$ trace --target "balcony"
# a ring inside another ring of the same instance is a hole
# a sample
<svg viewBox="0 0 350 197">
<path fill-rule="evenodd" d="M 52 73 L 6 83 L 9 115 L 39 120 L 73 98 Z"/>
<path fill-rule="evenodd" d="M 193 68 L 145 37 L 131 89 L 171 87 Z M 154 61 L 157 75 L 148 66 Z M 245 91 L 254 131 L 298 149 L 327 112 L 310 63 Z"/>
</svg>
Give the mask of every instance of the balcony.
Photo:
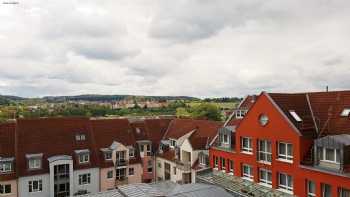
<svg viewBox="0 0 350 197">
<path fill-rule="evenodd" d="M 128 164 L 128 160 L 122 159 L 118 159 L 120 160 L 116 160 L 116 165 L 117 169 L 119 167 L 126 167 Z"/>
<path fill-rule="evenodd" d="M 178 169 L 184 171 L 190 171 L 191 169 L 191 162 L 187 161 L 186 162 L 184 161 L 179 160 L 175 160 L 177 170 Z"/>
</svg>

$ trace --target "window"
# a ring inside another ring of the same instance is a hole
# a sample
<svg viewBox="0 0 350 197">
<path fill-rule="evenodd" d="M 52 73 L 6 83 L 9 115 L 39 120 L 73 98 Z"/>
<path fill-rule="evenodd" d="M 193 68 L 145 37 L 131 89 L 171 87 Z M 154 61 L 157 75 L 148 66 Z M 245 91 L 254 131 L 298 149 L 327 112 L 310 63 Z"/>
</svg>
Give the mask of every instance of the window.
<svg viewBox="0 0 350 197">
<path fill-rule="evenodd" d="M 294 121 L 301 122 L 302 122 L 302 120 L 298 114 L 293 110 L 289 110 L 290 115 L 296 120 Z"/>
<path fill-rule="evenodd" d="M 170 139 L 170 147 L 172 147 L 172 148 L 176 146 L 176 140 Z"/>
<path fill-rule="evenodd" d="M 144 152 L 144 145 L 142 145 L 144 144 L 140 145 L 140 151 L 143 152 Z"/>
<path fill-rule="evenodd" d="M 223 144 L 227 144 L 225 145 L 229 144 L 229 135 L 227 134 L 221 134 L 221 143 Z"/>
<path fill-rule="evenodd" d="M 28 165 L 29 169 L 40 169 L 41 167 L 41 158 L 32 158 L 28 160 Z"/>
<path fill-rule="evenodd" d="M 214 167 L 217 168 L 218 168 L 218 157 L 214 156 L 213 155 L 214 159 Z"/>
<path fill-rule="evenodd" d="M 253 169 L 250 165 L 244 164 L 243 164 L 242 168 L 243 168 L 242 172 L 243 178 L 244 178 L 251 181 L 253 180 Z"/>
<path fill-rule="evenodd" d="M 130 148 L 129 151 L 129 157 L 132 158 L 135 156 L 135 149 L 134 148 Z"/>
<path fill-rule="evenodd" d="M 147 156 L 150 156 L 151 154 L 151 147 L 148 143 L 146 146 Z"/>
<path fill-rule="evenodd" d="M 307 183 L 307 197 L 315 197 L 316 195 L 316 191 L 315 182 L 308 180 Z"/>
<path fill-rule="evenodd" d="M 278 158 L 282 160 L 292 161 L 293 159 L 293 150 L 292 150 L 293 148 L 292 144 L 289 143 L 279 142 L 278 151 Z"/>
<path fill-rule="evenodd" d="M 152 166 L 147 168 L 147 172 L 151 173 L 153 170 Z"/>
<path fill-rule="evenodd" d="M 293 190 L 293 181 L 292 176 L 288 175 L 284 173 L 279 173 L 279 188 L 285 191 L 292 192 Z"/>
<path fill-rule="evenodd" d="M 259 177 L 260 183 L 265 184 L 269 186 L 273 185 L 272 184 L 272 174 L 270 170 L 264 169 L 260 169 L 259 172 Z"/>
<path fill-rule="evenodd" d="M 233 160 L 229 160 L 229 171 L 230 173 L 234 173 L 234 165 Z"/>
<path fill-rule="evenodd" d="M 343 188 L 339 188 L 339 197 L 349 197 L 350 195 L 350 190 Z"/>
<path fill-rule="evenodd" d="M 113 178 L 113 170 L 111 170 L 107 172 L 107 179 L 109 179 Z"/>
<path fill-rule="evenodd" d="M 220 156 L 221 164 L 221 169 L 224 170 L 226 169 L 226 163 L 225 160 L 226 162 L 225 158 L 221 157 Z"/>
<path fill-rule="evenodd" d="M 90 184 L 90 176 L 92 175 L 88 174 L 83 174 L 79 175 L 79 185 L 83 185 Z"/>
<path fill-rule="evenodd" d="M 199 157 L 199 161 L 200 165 L 204 165 L 204 166 L 208 165 L 207 162 L 207 155 L 201 154 Z"/>
<path fill-rule="evenodd" d="M 76 136 L 76 141 L 84 141 L 86 138 L 85 134 L 76 134 L 75 138 Z"/>
<path fill-rule="evenodd" d="M 134 168 L 129 168 L 129 176 L 135 175 L 134 174 Z"/>
<path fill-rule="evenodd" d="M 89 153 L 84 153 L 86 154 L 79 154 L 79 163 L 81 164 L 85 163 L 89 163 Z"/>
<path fill-rule="evenodd" d="M 10 194 L 11 192 L 11 185 L 10 184 L 2 185 L 0 183 L 0 194 Z"/>
<path fill-rule="evenodd" d="M 321 162 L 322 161 L 328 162 L 335 163 L 339 164 L 340 162 L 340 150 L 338 149 L 326 148 L 318 147 L 318 149 Z"/>
<path fill-rule="evenodd" d="M 271 143 L 269 140 L 259 140 L 259 161 L 268 162 L 270 163 L 272 160 Z"/>
<path fill-rule="evenodd" d="M 322 197 L 331 197 L 332 195 L 332 191 L 331 191 L 332 189 L 330 185 L 326 184 L 321 184 L 321 187 Z"/>
<path fill-rule="evenodd" d="M 158 168 L 162 168 L 161 162 L 158 162 Z"/>
<path fill-rule="evenodd" d="M 348 117 L 350 114 L 350 108 L 346 108 L 341 112 L 341 116 L 344 117 Z"/>
<path fill-rule="evenodd" d="M 112 160 L 112 152 L 105 152 L 104 154 L 105 160 Z"/>
<path fill-rule="evenodd" d="M 244 117 L 247 111 L 248 110 L 237 110 L 236 113 L 236 118 L 239 118 L 240 119 Z"/>
<path fill-rule="evenodd" d="M 0 173 L 5 173 L 12 172 L 12 162 L 1 162 L 0 165 Z"/>
<path fill-rule="evenodd" d="M 268 124 L 269 120 L 268 116 L 265 114 L 261 114 L 259 118 L 259 122 L 261 126 L 264 126 Z"/>
<path fill-rule="evenodd" d="M 176 174 L 176 169 L 177 171 L 176 167 L 173 167 L 173 172 L 175 176 Z"/>
<path fill-rule="evenodd" d="M 240 138 L 242 139 L 241 142 L 242 143 L 241 148 L 243 152 L 247 152 L 251 153 L 252 151 L 252 142 L 251 138 L 245 137 Z"/>
<path fill-rule="evenodd" d="M 41 192 L 42 190 L 42 180 L 32 180 L 34 181 L 29 181 L 28 184 L 30 194 L 32 192 Z"/>
</svg>

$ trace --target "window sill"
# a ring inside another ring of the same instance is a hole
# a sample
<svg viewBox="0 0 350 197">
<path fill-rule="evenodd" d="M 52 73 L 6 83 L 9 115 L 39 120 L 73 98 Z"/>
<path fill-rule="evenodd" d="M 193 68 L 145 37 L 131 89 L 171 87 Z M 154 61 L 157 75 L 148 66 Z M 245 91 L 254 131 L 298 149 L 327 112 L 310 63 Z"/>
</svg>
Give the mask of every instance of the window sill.
<svg viewBox="0 0 350 197">
<path fill-rule="evenodd" d="M 243 177 L 242 178 L 242 179 L 252 182 L 253 182 L 253 178 Z"/>
<path fill-rule="evenodd" d="M 259 159 L 258 163 L 269 165 L 271 165 L 271 162 L 260 160 Z"/>
<path fill-rule="evenodd" d="M 265 187 L 272 188 L 272 185 L 260 182 L 258 184 Z"/>
<path fill-rule="evenodd" d="M 276 189 L 276 190 L 289 194 L 293 195 L 293 191 L 288 190 L 280 188 Z"/>
<path fill-rule="evenodd" d="M 278 158 L 279 159 L 275 159 L 278 161 L 292 164 L 293 162 L 293 160 L 289 160 Z"/>
<path fill-rule="evenodd" d="M 340 165 L 340 163 L 334 161 L 324 160 L 319 160 L 322 162 L 333 164 Z"/>
<path fill-rule="evenodd" d="M 13 194 L 14 193 L 8 193 L 4 194 L 0 194 L 0 196 L 9 196 Z"/>
<path fill-rule="evenodd" d="M 253 152 L 243 151 L 241 151 L 241 153 L 249 155 L 253 155 Z"/>
</svg>

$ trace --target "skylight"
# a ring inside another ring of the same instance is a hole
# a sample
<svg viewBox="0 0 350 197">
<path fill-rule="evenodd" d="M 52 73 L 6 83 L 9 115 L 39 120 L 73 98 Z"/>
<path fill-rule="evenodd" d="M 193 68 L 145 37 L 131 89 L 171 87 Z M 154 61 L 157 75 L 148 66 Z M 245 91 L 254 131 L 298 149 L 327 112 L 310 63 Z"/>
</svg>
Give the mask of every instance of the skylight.
<svg viewBox="0 0 350 197">
<path fill-rule="evenodd" d="M 346 108 L 341 112 L 341 116 L 344 117 L 348 117 L 350 113 L 350 108 Z"/>
<path fill-rule="evenodd" d="M 302 120 L 297 113 L 293 110 L 289 110 L 289 112 L 294 119 L 298 122 L 301 122 Z"/>
</svg>

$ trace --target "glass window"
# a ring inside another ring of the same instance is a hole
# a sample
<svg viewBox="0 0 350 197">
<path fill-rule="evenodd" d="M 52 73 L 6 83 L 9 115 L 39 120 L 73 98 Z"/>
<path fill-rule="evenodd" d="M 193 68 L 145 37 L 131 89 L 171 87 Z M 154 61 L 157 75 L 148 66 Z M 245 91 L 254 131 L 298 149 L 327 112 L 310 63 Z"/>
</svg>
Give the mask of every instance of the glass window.
<svg viewBox="0 0 350 197">
<path fill-rule="evenodd" d="M 293 191 L 293 181 L 292 176 L 288 175 L 284 173 L 279 173 L 279 188 L 285 190 L 289 191 Z"/>
<path fill-rule="evenodd" d="M 80 164 L 85 163 L 89 163 L 89 153 L 84 153 L 86 154 L 79 154 L 79 163 L 82 163 Z"/>
<path fill-rule="evenodd" d="M 279 142 L 278 151 L 278 157 L 279 159 L 292 161 L 293 159 L 293 145 L 289 143 Z"/>
<path fill-rule="evenodd" d="M 335 163 L 340 163 L 340 150 L 338 149 L 326 148 L 318 147 L 319 155 L 320 159 L 323 161 Z"/>
<path fill-rule="evenodd" d="M 243 174 L 242 172 L 243 177 L 249 180 L 253 180 L 253 170 L 251 166 L 246 164 L 243 164 L 242 169 L 243 167 Z"/>
<path fill-rule="evenodd" d="M 225 160 L 226 162 L 225 158 L 221 157 L 220 156 L 221 164 L 221 169 L 224 170 L 226 169 L 226 163 Z"/>
<path fill-rule="evenodd" d="M 214 167 L 217 168 L 218 166 L 218 157 L 214 156 L 213 155 L 214 159 Z"/>
<path fill-rule="evenodd" d="M 259 169 L 259 177 L 260 183 L 266 184 L 268 185 L 272 185 L 272 174 L 270 170 L 264 169 Z"/>
<path fill-rule="evenodd" d="M 176 175 L 176 169 L 177 171 L 176 167 L 173 167 L 173 174 Z"/>
<path fill-rule="evenodd" d="M 129 168 L 129 176 L 135 175 L 134 174 L 134 168 Z"/>
<path fill-rule="evenodd" d="M 112 152 L 106 152 L 104 153 L 105 157 L 105 160 L 112 160 Z"/>
<path fill-rule="evenodd" d="M 316 191 L 315 182 L 308 180 L 307 183 L 307 197 L 315 197 L 316 195 Z"/>
<path fill-rule="evenodd" d="M 350 197 L 350 190 L 348 189 L 343 188 L 339 188 L 339 197 Z"/>
<path fill-rule="evenodd" d="M 262 161 L 267 162 L 271 162 L 272 160 L 271 143 L 269 140 L 259 140 L 259 160 Z"/>
<path fill-rule="evenodd" d="M 113 178 L 113 170 L 111 170 L 107 172 L 107 179 L 109 179 Z"/>
<path fill-rule="evenodd" d="M 34 181 L 30 181 L 28 182 L 29 190 L 30 194 L 32 192 L 41 192 L 42 190 L 42 180 L 32 180 Z"/>
<path fill-rule="evenodd" d="M 331 186 L 327 184 L 321 184 L 322 197 L 332 197 L 332 195 Z"/>
<path fill-rule="evenodd" d="M 29 159 L 28 166 L 29 164 L 29 169 L 40 169 L 41 167 L 41 158 L 31 158 L 33 159 Z"/>
<path fill-rule="evenodd" d="M 133 158 L 135 155 L 135 150 L 132 148 L 130 148 L 129 151 L 129 157 Z"/>
<path fill-rule="evenodd" d="M 85 134 L 76 134 L 76 141 L 84 141 L 86 138 Z"/>
<path fill-rule="evenodd" d="M 0 173 L 5 173 L 12 172 L 12 162 L 1 162 L 0 165 Z"/>
<path fill-rule="evenodd" d="M 252 144 L 251 140 L 252 142 L 251 138 L 247 137 L 242 137 L 242 146 L 241 144 L 242 151 L 247 152 L 252 152 Z"/>
<path fill-rule="evenodd" d="M 0 194 L 10 194 L 11 192 L 11 185 L 10 184 L 2 185 L 0 183 Z"/>
<path fill-rule="evenodd" d="M 91 179 L 90 178 L 91 175 L 89 174 L 82 174 L 80 175 L 79 176 L 79 185 L 83 185 L 90 184 Z"/>
<path fill-rule="evenodd" d="M 175 147 L 176 145 L 176 140 L 170 139 L 170 145 L 171 147 Z"/>
</svg>

